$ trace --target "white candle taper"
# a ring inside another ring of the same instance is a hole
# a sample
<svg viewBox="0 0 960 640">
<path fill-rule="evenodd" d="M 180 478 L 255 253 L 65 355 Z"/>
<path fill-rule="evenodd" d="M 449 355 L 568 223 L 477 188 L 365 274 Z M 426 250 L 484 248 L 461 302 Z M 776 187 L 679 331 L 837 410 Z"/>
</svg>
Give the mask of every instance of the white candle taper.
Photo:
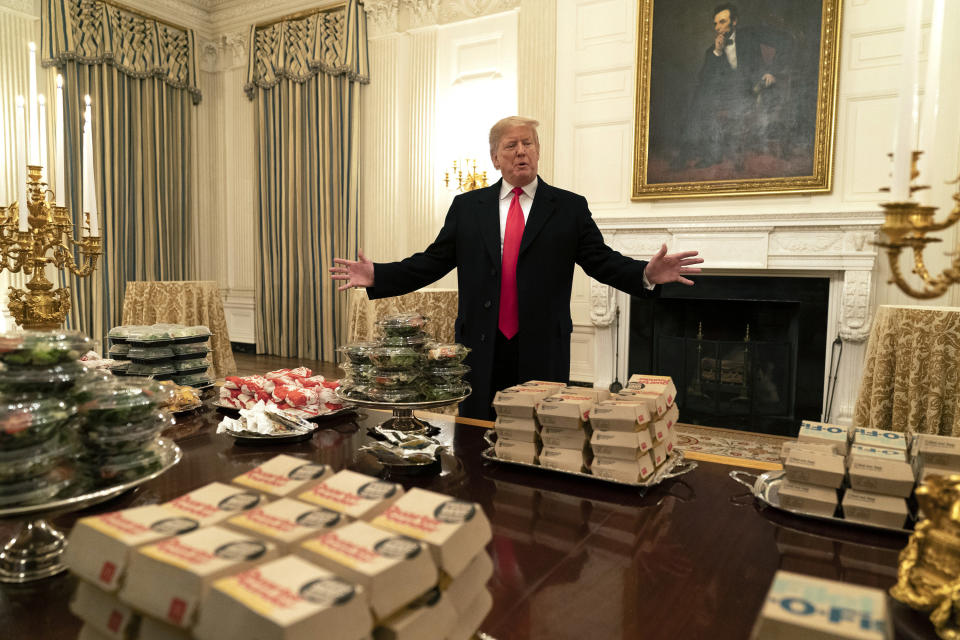
<svg viewBox="0 0 960 640">
<path fill-rule="evenodd" d="M 921 158 L 920 167 L 921 177 L 925 178 L 925 184 L 931 184 L 932 174 L 935 159 L 936 143 L 936 129 L 938 113 L 940 72 L 942 57 L 944 28 L 945 0 L 933 0 L 929 46 L 922 112 L 920 123 L 920 131 L 919 150 L 924 152 Z"/>
<path fill-rule="evenodd" d="M 39 122 L 37 93 L 36 64 L 36 44 L 31 41 L 28 45 L 29 51 L 29 64 L 28 71 L 29 93 L 29 139 L 28 137 L 29 150 L 28 163 L 32 165 L 38 165 L 40 156 L 39 153 Z"/>
<path fill-rule="evenodd" d="M 86 94 L 85 99 L 86 105 L 84 119 L 83 148 L 83 182 L 84 186 L 83 193 L 84 211 L 90 214 L 90 235 L 95 236 L 99 235 L 97 204 L 95 188 L 92 129 L 92 109 L 90 96 Z"/>
<path fill-rule="evenodd" d="M 55 158 L 54 177 L 55 205 L 61 207 L 65 206 L 65 185 L 64 144 L 63 83 L 63 76 L 58 73 L 56 81 L 55 127 Z"/>
<path fill-rule="evenodd" d="M 16 139 L 17 186 L 19 218 L 19 231 L 28 231 L 27 189 L 26 185 L 27 177 L 26 167 L 27 161 L 27 151 L 26 108 L 23 96 L 16 96 Z"/>
<path fill-rule="evenodd" d="M 39 94 L 37 98 L 38 102 L 38 130 L 39 134 L 38 139 L 38 145 L 39 151 L 38 160 L 38 164 L 43 167 L 43 175 L 48 183 L 50 172 L 47 162 L 47 146 L 46 123 L 46 106 L 44 94 Z"/>
<path fill-rule="evenodd" d="M 892 201 L 901 202 L 911 199 L 909 190 L 912 155 L 914 148 L 916 126 L 918 118 L 917 104 L 918 54 L 920 38 L 920 26 L 923 3 L 919 1 L 906 2 L 906 18 L 903 44 L 902 65 L 903 69 L 901 79 L 898 113 L 896 124 L 893 164 L 893 183 L 891 193 Z"/>
</svg>

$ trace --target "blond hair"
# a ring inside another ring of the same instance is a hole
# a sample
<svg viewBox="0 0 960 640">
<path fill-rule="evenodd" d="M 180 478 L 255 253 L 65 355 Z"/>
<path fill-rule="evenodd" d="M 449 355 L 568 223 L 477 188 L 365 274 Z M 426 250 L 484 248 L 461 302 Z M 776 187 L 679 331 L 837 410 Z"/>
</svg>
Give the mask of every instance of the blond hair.
<svg viewBox="0 0 960 640">
<path fill-rule="evenodd" d="M 540 123 L 536 120 L 531 118 L 520 116 L 510 116 L 497 121 L 491 128 L 489 135 L 490 150 L 491 156 L 495 156 L 500 140 L 508 129 L 519 126 L 529 127 L 532 130 L 534 141 L 538 149 L 540 145 L 537 132 L 537 128 Z"/>
</svg>

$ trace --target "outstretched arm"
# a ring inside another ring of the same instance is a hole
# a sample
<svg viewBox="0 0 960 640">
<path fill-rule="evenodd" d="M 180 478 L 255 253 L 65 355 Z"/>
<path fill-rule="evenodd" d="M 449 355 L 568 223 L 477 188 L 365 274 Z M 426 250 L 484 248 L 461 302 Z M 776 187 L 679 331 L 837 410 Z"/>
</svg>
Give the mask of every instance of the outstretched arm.
<svg viewBox="0 0 960 640">
<path fill-rule="evenodd" d="M 374 285 L 374 263 L 366 258 L 361 249 L 358 253 L 358 261 L 338 258 L 334 259 L 335 266 L 329 268 L 331 280 L 347 280 L 346 284 L 339 286 L 337 291 L 342 291 L 354 287 L 369 287 Z"/>
<path fill-rule="evenodd" d="M 692 285 L 695 283 L 683 276 L 687 275 L 701 273 L 701 268 L 689 266 L 704 263 L 703 259 L 698 257 L 698 251 L 688 251 L 667 255 L 667 247 L 664 243 L 661 248 L 650 260 L 646 266 L 644 274 L 649 282 L 654 285 L 672 282 L 677 282 L 687 285 Z"/>
</svg>

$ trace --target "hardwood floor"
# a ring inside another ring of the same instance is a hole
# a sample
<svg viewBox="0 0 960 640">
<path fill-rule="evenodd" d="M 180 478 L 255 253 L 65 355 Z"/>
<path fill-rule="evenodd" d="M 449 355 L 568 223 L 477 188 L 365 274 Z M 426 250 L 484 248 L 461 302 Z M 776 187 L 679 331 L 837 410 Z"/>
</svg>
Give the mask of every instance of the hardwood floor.
<svg viewBox="0 0 960 640">
<path fill-rule="evenodd" d="M 285 368 L 294 368 L 304 366 L 310 368 L 314 374 L 319 374 L 327 378 L 339 379 L 343 373 L 335 363 L 314 360 L 294 358 L 286 358 L 270 355 L 259 355 L 234 351 L 234 356 L 237 366 L 239 376 L 261 375 L 269 371 Z"/>
</svg>

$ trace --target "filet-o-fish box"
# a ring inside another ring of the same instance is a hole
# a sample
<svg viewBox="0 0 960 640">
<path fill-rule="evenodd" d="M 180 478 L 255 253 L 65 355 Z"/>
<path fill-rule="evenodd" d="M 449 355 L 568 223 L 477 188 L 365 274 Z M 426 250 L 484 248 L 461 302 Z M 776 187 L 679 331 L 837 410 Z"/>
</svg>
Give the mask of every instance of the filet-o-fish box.
<svg viewBox="0 0 960 640">
<path fill-rule="evenodd" d="M 201 526 L 207 526 L 219 523 L 239 513 L 267 503 L 268 497 L 258 492 L 240 488 L 222 483 L 214 482 L 165 503 L 166 506 L 186 516 L 198 520 Z"/>
<path fill-rule="evenodd" d="M 303 501 L 318 505 L 347 515 L 354 519 L 370 520 L 385 510 L 394 502 L 403 495 L 403 488 L 399 484 L 383 481 L 376 478 L 348 470 L 342 470 L 306 491 L 298 494 L 297 498 Z"/>
<path fill-rule="evenodd" d="M 194 631 L 197 640 L 313 640 L 317 638 L 362 639 L 370 634 L 373 624 L 366 593 L 364 589 L 300 557 L 288 555 L 281 558 L 216 581 L 213 585 Z"/>
<path fill-rule="evenodd" d="M 666 406 L 673 406 L 676 396 L 676 388 L 670 376 L 660 376 L 641 374 L 632 374 L 628 381 L 627 388 L 631 389 L 659 394 L 663 396 Z"/>
<path fill-rule="evenodd" d="M 417 488 L 413 488 L 371 522 L 376 526 L 412 537 L 428 544 L 439 567 L 451 577 L 456 578 L 493 537 L 490 524 L 480 506 L 475 503 L 457 499 L 441 494 Z"/>
<path fill-rule="evenodd" d="M 342 513 L 289 498 L 284 498 L 250 510 L 227 520 L 223 525 L 234 530 L 257 536 L 276 544 L 281 551 L 290 552 L 292 547 L 307 539 L 336 529 L 349 523 L 352 519 Z"/>
<path fill-rule="evenodd" d="M 306 490 L 334 474 L 330 466 L 323 464 L 309 461 L 289 455 L 278 455 L 255 468 L 234 478 L 233 483 L 254 489 L 275 496 L 289 496 Z"/>
<path fill-rule="evenodd" d="M 115 592 L 127 570 L 132 552 L 139 546 L 152 543 L 197 529 L 200 525 L 198 520 L 161 505 L 149 505 L 92 516 L 78 520 L 70 534 L 63 559 L 73 573 L 108 592 Z"/>
<path fill-rule="evenodd" d="M 843 426 L 803 420 L 798 433 L 798 442 L 803 443 L 825 444 L 831 446 L 838 455 L 846 455 L 848 450 L 848 442 L 849 436 L 847 427 Z"/>
<path fill-rule="evenodd" d="M 181 628 L 191 628 L 196 621 L 195 617 L 210 585 L 218 578 L 242 571 L 251 566 L 271 559 L 277 555 L 276 546 L 256 538 L 217 526 L 213 526 L 142 547 L 132 554 L 125 584 L 119 594 L 120 599 L 133 607 L 165 622 Z"/>
</svg>

